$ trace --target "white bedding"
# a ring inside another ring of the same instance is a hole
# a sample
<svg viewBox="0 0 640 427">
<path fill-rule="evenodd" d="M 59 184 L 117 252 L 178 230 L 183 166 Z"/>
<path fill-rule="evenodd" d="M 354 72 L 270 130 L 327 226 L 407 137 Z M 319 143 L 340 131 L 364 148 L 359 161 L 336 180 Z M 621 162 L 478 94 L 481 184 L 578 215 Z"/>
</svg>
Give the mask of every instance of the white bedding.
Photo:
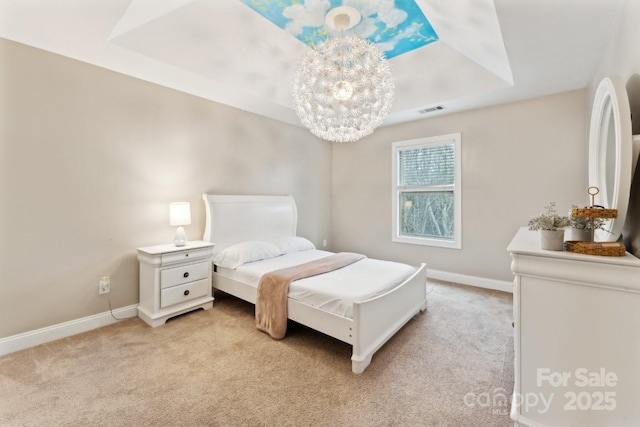
<svg viewBox="0 0 640 427">
<path fill-rule="evenodd" d="M 353 302 L 366 300 L 382 294 L 398 285 L 415 272 L 415 268 L 405 264 L 366 258 L 355 263 L 332 272 L 299 280 L 292 282 L 289 291 L 290 298 L 344 317 L 353 318 Z M 260 278 L 264 273 L 300 264 L 331 255 L 331 252 L 314 249 L 291 253 L 273 258 L 244 264 L 234 269 L 218 267 L 216 273 L 257 288 Z"/>
</svg>

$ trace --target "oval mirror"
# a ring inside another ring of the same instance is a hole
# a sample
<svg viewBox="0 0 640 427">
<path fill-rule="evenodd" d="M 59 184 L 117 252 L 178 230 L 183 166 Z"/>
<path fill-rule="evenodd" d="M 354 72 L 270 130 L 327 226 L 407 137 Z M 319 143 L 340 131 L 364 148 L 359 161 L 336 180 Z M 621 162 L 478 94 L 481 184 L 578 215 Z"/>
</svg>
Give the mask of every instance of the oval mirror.
<svg viewBox="0 0 640 427">
<path fill-rule="evenodd" d="M 626 90 L 621 80 L 616 77 L 603 79 L 598 86 L 594 99 L 591 120 L 589 140 L 589 186 L 598 187 L 600 191 L 595 198 L 595 204 L 606 208 L 618 210 L 618 215 L 616 219 L 606 221 L 603 228 L 595 231 L 595 241 L 617 241 L 620 236 L 627 212 L 631 182 L 632 154 L 632 137 L 630 109 Z"/>
</svg>

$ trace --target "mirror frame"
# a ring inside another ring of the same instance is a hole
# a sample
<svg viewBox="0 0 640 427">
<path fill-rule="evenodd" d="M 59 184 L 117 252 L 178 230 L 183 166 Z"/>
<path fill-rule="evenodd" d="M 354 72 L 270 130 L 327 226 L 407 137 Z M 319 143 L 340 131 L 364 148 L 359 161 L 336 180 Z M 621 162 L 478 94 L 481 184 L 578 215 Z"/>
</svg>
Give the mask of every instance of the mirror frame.
<svg viewBox="0 0 640 427">
<path fill-rule="evenodd" d="M 625 222 L 629 201 L 632 176 L 632 132 L 630 108 L 627 93 L 621 79 L 617 77 L 602 78 L 598 86 L 594 99 L 592 111 L 589 139 L 589 186 L 598 187 L 600 191 L 595 200 L 595 204 L 606 208 L 618 210 L 618 215 L 616 219 L 606 221 L 603 230 L 596 230 L 594 240 L 608 242 L 617 241 L 620 237 Z M 615 143 L 614 171 L 607 171 L 607 143 Z M 613 173 L 613 189 L 607 188 L 607 173 Z M 608 141 L 610 126 L 614 126 L 614 141 Z"/>
</svg>

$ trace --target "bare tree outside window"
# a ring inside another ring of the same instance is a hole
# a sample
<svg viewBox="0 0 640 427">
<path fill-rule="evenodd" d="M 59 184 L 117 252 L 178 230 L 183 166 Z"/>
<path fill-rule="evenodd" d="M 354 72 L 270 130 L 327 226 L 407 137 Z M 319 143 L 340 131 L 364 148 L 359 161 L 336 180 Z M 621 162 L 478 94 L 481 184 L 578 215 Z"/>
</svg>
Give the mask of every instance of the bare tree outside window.
<svg viewBox="0 0 640 427">
<path fill-rule="evenodd" d="M 441 238 L 453 238 L 454 234 L 454 214 L 453 192 L 400 192 L 401 222 L 400 230 L 402 235 L 406 235 Z"/>
</svg>

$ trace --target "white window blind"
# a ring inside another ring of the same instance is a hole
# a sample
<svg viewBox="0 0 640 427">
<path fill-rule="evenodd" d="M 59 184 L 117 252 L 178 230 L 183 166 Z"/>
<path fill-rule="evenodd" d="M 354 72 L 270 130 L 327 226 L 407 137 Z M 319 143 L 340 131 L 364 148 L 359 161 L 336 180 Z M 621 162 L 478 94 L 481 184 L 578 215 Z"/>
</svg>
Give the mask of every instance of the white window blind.
<svg viewBox="0 0 640 427">
<path fill-rule="evenodd" d="M 400 150 L 398 153 L 399 179 L 399 185 L 403 186 L 422 185 L 431 185 L 454 184 L 455 180 L 455 148 L 453 144 L 441 145 Z"/>
</svg>

